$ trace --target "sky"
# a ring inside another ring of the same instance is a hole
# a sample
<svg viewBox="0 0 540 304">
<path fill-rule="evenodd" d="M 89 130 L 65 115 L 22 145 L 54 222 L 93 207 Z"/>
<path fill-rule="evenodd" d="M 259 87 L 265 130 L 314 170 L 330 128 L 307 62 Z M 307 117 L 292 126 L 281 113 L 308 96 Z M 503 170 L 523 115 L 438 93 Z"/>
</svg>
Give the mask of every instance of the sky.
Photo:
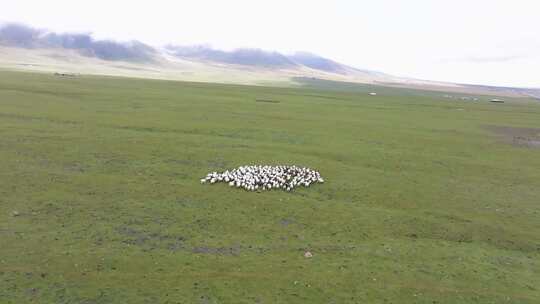
<svg viewBox="0 0 540 304">
<path fill-rule="evenodd" d="M 20 22 L 31 26 L 59 32 L 77 32 L 92 33 L 94 37 L 121 40 L 139 40 L 154 46 L 160 46 L 171 43 L 180 45 L 205 44 L 226 50 L 243 47 L 258 48 L 289 53 L 300 51 L 312 52 L 358 68 L 375 70 L 398 76 L 462 83 L 526 87 L 540 87 L 540 0 L 454 0 L 450 1 L 424 0 L 371 0 L 233 0 L 221 1 L 199 0 L 194 1 L 168 0 L 141 1 L 107 0 L 78 1 L 70 0 L 1 0 L 0 22 Z"/>
</svg>

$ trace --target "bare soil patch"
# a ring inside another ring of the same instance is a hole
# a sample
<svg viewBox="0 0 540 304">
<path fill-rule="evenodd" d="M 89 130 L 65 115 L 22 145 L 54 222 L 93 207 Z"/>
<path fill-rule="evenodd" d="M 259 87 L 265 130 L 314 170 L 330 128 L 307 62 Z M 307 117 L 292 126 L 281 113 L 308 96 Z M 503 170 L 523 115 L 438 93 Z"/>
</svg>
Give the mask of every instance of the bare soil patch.
<svg viewBox="0 0 540 304">
<path fill-rule="evenodd" d="M 242 248 L 241 246 L 237 245 L 229 247 L 206 247 L 208 246 L 200 247 L 195 247 L 192 249 L 192 253 L 199 254 L 225 255 L 237 256 L 239 255 Z"/>
<path fill-rule="evenodd" d="M 257 99 L 254 101 L 258 102 L 273 103 L 279 103 L 281 102 L 277 100 L 267 99 Z"/>
<path fill-rule="evenodd" d="M 487 126 L 486 128 L 502 139 L 505 142 L 517 147 L 534 148 L 540 149 L 540 128 L 522 128 L 503 126 Z"/>
</svg>

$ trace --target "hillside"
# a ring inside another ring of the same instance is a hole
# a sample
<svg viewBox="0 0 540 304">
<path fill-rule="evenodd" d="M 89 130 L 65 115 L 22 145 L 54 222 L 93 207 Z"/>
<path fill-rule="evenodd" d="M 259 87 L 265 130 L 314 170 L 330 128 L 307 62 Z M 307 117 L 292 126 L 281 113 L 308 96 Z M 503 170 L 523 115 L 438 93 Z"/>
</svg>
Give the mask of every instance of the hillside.
<svg viewBox="0 0 540 304">
<path fill-rule="evenodd" d="M 266 85 L 293 86 L 298 84 L 293 80 L 300 77 L 337 81 L 448 92 L 502 96 L 540 98 L 540 90 L 532 89 L 505 88 L 448 83 L 397 77 L 380 72 L 356 68 L 307 52 L 299 52 L 291 55 L 257 49 L 240 49 L 225 51 L 205 46 L 181 46 L 169 45 L 162 48 L 148 45 L 138 41 L 121 42 L 108 40 L 96 40 L 89 34 L 55 33 L 18 24 L 9 24 L 0 28 L 0 68 L 12 70 L 27 70 L 53 73 L 57 72 L 66 73 L 120 76 L 161 79 L 209 82 Z"/>
</svg>

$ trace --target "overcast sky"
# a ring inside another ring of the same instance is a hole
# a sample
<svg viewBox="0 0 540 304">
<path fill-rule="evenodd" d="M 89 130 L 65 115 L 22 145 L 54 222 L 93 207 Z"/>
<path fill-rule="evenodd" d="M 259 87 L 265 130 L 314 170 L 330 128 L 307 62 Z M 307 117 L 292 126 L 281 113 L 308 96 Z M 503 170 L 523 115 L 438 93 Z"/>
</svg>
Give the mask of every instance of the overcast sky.
<svg viewBox="0 0 540 304">
<path fill-rule="evenodd" d="M 540 87 L 540 0 L 459 0 L 445 1 L 423 0 L 374 0 L 370 1 L 350 0 L 233 0 L 221 1 L 199 0 L 193 1 L 169 0 L 136 1 L 110 0 L 76 1 L 72 0 L 4 0 L 0 9 L 0 21 L 24 23 L 31 26 L 63 32 L 92 32 L 96 38 L 110 38 L 120 40 L 136 39 L 155 46 L 171 43 L 180 44 L 209 44 L 217 48 L 231 49 L 241 47 L 251 47 L 284 52 L 303 51 L 313 52 L 356 67 L 376 70 L 396 75 L 425 79 L 480 84 Z"/>
</svg>

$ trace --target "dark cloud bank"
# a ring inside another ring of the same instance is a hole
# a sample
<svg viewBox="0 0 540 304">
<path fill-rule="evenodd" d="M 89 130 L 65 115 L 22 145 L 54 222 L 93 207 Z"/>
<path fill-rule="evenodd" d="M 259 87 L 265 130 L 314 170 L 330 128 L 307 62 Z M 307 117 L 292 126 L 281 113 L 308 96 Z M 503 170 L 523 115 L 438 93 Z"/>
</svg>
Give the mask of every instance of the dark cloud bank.
<svg viewBox="0 0 540 304">
<path fill-rule="evenodd" d="M 12 23 L 0 26 L 0 44 L 9 46 L 25 48 L 60 48 L 76 50 L 84 56 L 100 58 L 104 60 L 146 62 L 155 60 L 159 52 L 155 48 L 137 41 L 123 42 L 108 40 L 96 40 L 90 34 L 56 33 L 30 27 L 25 25 Z M 253 49 L 238 49 L 231 51 L 225 51 L 214 49 L 208 46 L 179 46 L 169 45 L 165 47 L 169 54 L 181 58 L 192 60 L 198 60 L 219 63 L 271 68 L 295 68 L 303 66 L 322 71 L 341 74 L 345 74 L 355 71 L 361 71 L 322 57 L 308 53 L 298 53 L 289 56 L 276 52 Z"/>
<path fill-rule="evenodd" d="M 94 40 L 90 34 L 60 34 L 49 32 L 19 24 L 6 24 L 0 28 L 0 44 L 17 47 L 28 48 L 61 48 L 77 50 L 83 55 L 91 57 L 96 57 L 105 60 L 151 61 L 156 52 L 154 48 L 137 41 L 132 41 L 123 43 L 109 40 Z"/>
</svg>

